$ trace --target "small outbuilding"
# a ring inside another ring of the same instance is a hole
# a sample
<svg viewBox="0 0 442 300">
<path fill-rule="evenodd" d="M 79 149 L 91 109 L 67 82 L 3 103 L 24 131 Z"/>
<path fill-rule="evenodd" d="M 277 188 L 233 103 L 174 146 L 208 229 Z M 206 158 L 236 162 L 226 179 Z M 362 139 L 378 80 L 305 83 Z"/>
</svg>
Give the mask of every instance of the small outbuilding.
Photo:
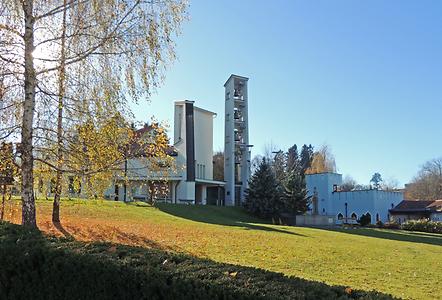
<svg viewBox="0 0 442 300">
<path fill-rule="evenodd" d="M 391 219 L 396 222 L 400 224 L 405 222 L 409 220 L 413 220 L 426 219 L 434 221 L 442 221 L 442 200 L 404 200 L 396 206 L 390 210 Z"/>
</svg>

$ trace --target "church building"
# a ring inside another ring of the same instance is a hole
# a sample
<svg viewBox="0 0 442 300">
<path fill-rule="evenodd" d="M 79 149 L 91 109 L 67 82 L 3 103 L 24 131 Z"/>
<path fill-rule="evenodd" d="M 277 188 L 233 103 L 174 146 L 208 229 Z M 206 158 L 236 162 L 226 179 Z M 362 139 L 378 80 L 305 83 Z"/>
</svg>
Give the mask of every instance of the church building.
<svg viewBox="0 0 442 300">
<path fill-rule="evenodd" d="M 309 195 L 312 200 L 311 210 L 308 214 L 315 215 L 330 216 L 336 220 L 336 224 L 355 224 L 360 217 L 364 214 L 370 216 L 372 225 L 379 221 L 384 223 L 390 220 L 389 210 L 397 206 L 404 198 L 402 192 L 392 191 L 387 191 L 374 189 L 347 191 L 343 191 L 339 188 L 342 184 L 342 174 L 334 173 L 320 173 L 318 174 L 310 174 L 306 175 L 306 184 Z"/>
</svg>

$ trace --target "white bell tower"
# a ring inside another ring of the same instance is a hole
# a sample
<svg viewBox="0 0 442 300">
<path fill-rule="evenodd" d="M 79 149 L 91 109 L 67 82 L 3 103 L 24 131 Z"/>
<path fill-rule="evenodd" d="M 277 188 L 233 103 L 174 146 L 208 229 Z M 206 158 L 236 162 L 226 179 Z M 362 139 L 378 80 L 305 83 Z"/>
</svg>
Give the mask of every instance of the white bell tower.
<svg viewBox="0 0 442 300">
<path fill-rule="evenodd" d="M 224 160 L 224 178 L 226 182 L 225 191 L 225 206 L 241 205 L 244 200 L 244 193 L 248 186 L 248 182 L 250 177 L 251 155 L 249 141 L 248 118 L 248 89 L 247 91 L 248 78 L 232 74 L 224 85 L 225 89 L 225 137 Z"/>
</svg>

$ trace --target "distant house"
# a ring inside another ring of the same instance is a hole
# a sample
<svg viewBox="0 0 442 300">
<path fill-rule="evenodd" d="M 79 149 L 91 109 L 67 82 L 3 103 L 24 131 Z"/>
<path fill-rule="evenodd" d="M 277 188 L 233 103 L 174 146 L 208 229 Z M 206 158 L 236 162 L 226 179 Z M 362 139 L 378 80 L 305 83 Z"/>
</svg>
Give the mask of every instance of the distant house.
<svg viewBox="0 0 442 300">
<path fill-rule="evenodd" d="M 390 210 L 391 219 L 400 224 L 409 220 L 429 219 L 429 220 L 442 222 L 442 200 L 404 200 L 396 206 Z"/>
<path fill-rule="evenodd" d="M 306 183 L 309 195 L 312 196 L 312 201 L 310 215 L 320 215 L 334 217 L 337 224 L 350 223 L 357 223 L 357 220 L 364 214 L 370 217 L 371 223 L 375 223 L 379 221 L 386 222 L 390 220 L 389 210 L 399 204 L 403 199 L 403 193 L 396 191 L 387 191 L 374 189 L 347 191 L 343 191 L 339 188 L 342 184 L 342 174 L 332 173 L 321 173 L 317 174 L 310 174 L 306 175 Z"/>
</svg>

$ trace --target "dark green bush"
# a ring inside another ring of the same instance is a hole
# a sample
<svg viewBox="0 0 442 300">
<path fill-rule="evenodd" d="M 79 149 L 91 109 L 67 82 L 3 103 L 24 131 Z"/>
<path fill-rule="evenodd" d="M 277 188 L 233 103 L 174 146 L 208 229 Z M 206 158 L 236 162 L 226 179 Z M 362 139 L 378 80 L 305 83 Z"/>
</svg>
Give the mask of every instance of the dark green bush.
<svg viewBox="0 0 442 300">
<path fill-rule="evenodd" d="M 392 299 L 391 296 L 375 292 L 355 291 L 345 287 L 328 285 L 257 269 L 225 264 L 159 250 L 147 249 L 102 243 L 82 243 L 71 240 L 48 237 L 35 230 L 31 230 L 15 225 L 0 223 L 0 299 L 214 299 Z"/>
<path fill-rule="evenodd" d="M 401 228 L 400 224 L 399 224 L 395 222 L 385 222 L 387 223 L 383 223 L 380 227 L 379 225 L 379 228 L 388 229 L 399 229 Z"/>
<path fill-rule="evenodd" d="M 362 226 L 366 226 L 370 224 L 371 224 L 371 216 L 368 214 L 363 214 L 358 221 L 358 223 Z"/>
<path fill-rule="evenodd" d="M 433 233 L 441 233 L 442 235 L 442 222 L 438 222 L 432 221 L 425 219 L 421 219 L 423 220 L 410 220 L 402 224 L 401 225 L 401 229 L 412 231 L 417 231 Z"/>
</svg>

